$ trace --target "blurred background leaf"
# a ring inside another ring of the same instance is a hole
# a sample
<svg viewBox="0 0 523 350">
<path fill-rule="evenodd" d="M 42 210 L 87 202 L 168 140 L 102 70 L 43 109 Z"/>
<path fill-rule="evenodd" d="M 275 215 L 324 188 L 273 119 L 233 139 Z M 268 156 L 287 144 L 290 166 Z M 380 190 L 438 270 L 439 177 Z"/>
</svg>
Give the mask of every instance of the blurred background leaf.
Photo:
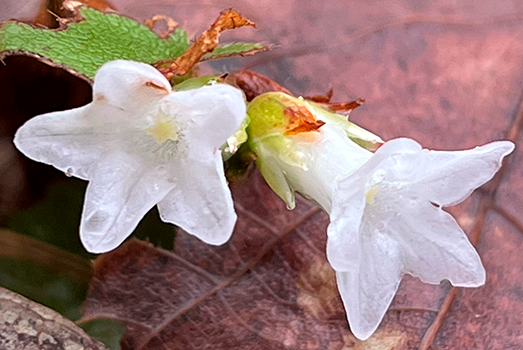
<svg viewBox="0 0 523 350">
<path fill-rule="evenodd" d="M 94 338 L 102 342 L 109 348 L 112 350 L 121 350 L 120 341 L 126 331 L 125 325 L 121 322 L 115 320 L 103 319 L 98 319 L 82 324 L 81 327 L 83 329 L 90 335 Z"/>
</svg>

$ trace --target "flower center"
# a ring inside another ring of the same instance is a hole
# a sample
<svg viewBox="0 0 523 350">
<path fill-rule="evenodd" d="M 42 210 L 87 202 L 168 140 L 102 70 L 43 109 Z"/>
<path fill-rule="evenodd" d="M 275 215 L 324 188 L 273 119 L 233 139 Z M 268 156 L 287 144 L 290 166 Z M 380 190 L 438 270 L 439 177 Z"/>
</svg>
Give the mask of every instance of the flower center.
<svg viewBox="0 0 523 350">
<path fill-rule="evenodd" d="M 371 205 L 374 203 L 375 197 L 379 189 L 379 187 L 378 186 L 374 186 L 367 190 L 367 191 L 365 195 L 365 199 L 367 204 Z"/>
<path fill-rule="evenodd" d="M 153 125 L 146 129 L 147 134 L 151 135 L 159 144 L 163 144 L 168 140 L 177 141 L 178 137 L 178 128 L 173 118 L 160 111 L 156 117 Z"/>
</svg>

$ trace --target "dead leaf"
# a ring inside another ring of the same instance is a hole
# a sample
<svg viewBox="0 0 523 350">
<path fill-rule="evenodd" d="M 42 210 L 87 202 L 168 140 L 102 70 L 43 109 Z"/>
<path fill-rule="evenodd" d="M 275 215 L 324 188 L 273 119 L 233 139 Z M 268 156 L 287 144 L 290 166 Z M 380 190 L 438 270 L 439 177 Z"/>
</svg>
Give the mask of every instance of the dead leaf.
<svg viewBox="0 0 523 350">
<path fill-rule="evenodd" d="M 166 29 L 160 32 L 156 32 L 159 36 L 159 37 L 163 39 L 167 39 L 176 29 L 178 27 L 178 23 L 171 18 L 167 16 L 161 15 L 156 15 L 151 18 L 152 19 L 145 20 L 145 25 L 153 32 L 155 28 L 158 23 L 162 23 L 162 22 L 166 25 Z"/>
<path fill-rule="evenodd" d="M 227 76 L 226 81 L 241 88 L 245 94 L 247 101 L 250 101 L 259 95 L 268 92 L 277 91 L 292 95 L 291 92 L 274 81 L 260 74 L 250 70 L 244 69 L 232 73 Z"/>
<path fill-rule="evenodd" d="M 231 9 L 229 9 L 222 12 L 209 29 L 202 33 L 201 35 L 185 53 L 179 57 L 172 63 L 168 67 L 164 67 L 165 62 L 159 63 L 160 71 L 169 79 L 176 75 L 183 75 L 190 71 L 201 59 L 205 54 L 213 51 L 218 46 L 220 33 L 226 30 L 235 29 L 246 26 L 255 27 L 254 23 L 240 15 L 239 13 Z"/>
<path fill-rule="evenodd" d="M 34 20 L 34 24 L 48 28 L 57 28 L 61 25 L 59 19 L 65 19 L 72 18 L 77 16 L 76 8 L 80 6 L 87 6 L 102 11 L 108 11 L 115 10 L 115 8 L 109 1 L 103 0 L 77 0 L 73 1 L 69 0 L 42 0 L 39 11 Z"/>
<path fill-rule="evenodd" d="M 289 122 L 286 128 L 285 135 L 295 135 L 299 133 L 315 131 L 325 124 L 325 122 L 316 119 L 306 106 L 302 106 L 292 105 L 285 108 L 283 112 L 286 117 L 288 118 Z"/>
<path fill-rule="evenodd" d="M 365 103 L 365 99 L 361 98 L 358 99 L 350 102 L 332 103 L 317 103 L 320 105 L 327 109 L 328 109 L 334 112 L 341 113 L 348 113 L 359 107 Z"/>
<path fill-rule="evenodd" d="M 324 251 L 325 241 L 326 215 L 300 198 L 296 211 L 287 211 L 283 202 L 271 192 L 257 173 L 249 179 L 249 183 L 235 190 L 234 194 L 239 220 L 232 240 L 224 246 L 212 247 L 182 232 L 177 236 L 176 249 L 172 252 L 156 249 L 144 242 L 132 241 L 113 252 L 100 257 L 95 263 L 95 274 L 85 306 L 84 321 L 102 317 L 120 320 L 127 324 L 129 331 L 122 340 L 123 349 L 156 349 L 161 346 L 171 349 L 331 349 L 338 349 L 361 343 L 351 335 L 337 290 L 333 272 L 326 260 Z M 393 344 L 399 348 L 408 340 L 408 329 L 384 327 L 373 342 Z"/>
<path fill-rule="evenodd" d="M 63 317 L 57 313 L 41 305 L 31 301 L 15 293 L 0 287 L 0 349 L 67 349 L 90 350 L 108 350 L 103 344 L 91 338 L 80 328 L 71 321 Z"/>
<path fill-rule="evenodd" d="M 324 95 L 316 95 L 308 97 L 305 97 L 305 98 L 314 102 L 321 103 L 329 103 L 331 100 L 333 96 L 334 91 L 333 89 L 329 89 L 329 91 Z"/>
</svg>

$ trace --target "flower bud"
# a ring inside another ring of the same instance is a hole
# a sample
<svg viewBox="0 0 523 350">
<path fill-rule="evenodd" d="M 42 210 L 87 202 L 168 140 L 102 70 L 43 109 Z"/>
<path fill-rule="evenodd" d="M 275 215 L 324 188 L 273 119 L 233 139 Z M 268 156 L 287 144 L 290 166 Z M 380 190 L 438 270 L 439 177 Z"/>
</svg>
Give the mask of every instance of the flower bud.
<svg viewBox="0 0 523 350">
<path fill-rule="evenodd" d="M 331 196 L 335 180 L 340 175 L 348 175 L 369 158 L 371 153 L 359 145 L 365 145 L 374 150 L 382 142 L 380 138 L 348 121 L 346 117 L 330 112 L 301 98 L 296 98 L 280 92 L 271 92 L 256 97 L 249 105 L 248 112 L 250 123 L 247 129 L 250 147 L 257 155 L 257 165 L 268 184 L 287 204 L 290 210 L 295 206 L 294 192 L 298 191 L 307 198 L 317 203 L 328 211 L 331 206 Z"/>
</svg>

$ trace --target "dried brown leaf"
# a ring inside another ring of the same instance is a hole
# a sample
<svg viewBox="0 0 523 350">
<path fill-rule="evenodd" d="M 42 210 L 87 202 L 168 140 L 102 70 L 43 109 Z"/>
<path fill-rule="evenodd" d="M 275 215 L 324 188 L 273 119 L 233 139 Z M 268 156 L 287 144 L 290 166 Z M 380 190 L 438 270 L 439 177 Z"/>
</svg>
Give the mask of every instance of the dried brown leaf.
<svg viewBox="0 0 523 350">
<path fill-rule="evenodd" d="M 58 28 L 60 25 L 60 20 L 73 18 L 77 17 L 77 13 L 76 9 L 81 6 L 87 6 L 102 11 L 114 11 L 115 8 L 109 1 L 103 0 L 43 0 L 41 2 L 40 8 L 34 20 L 34 24 L 48 28 Z"/>
<path fill-rule="evenodd" d="M 305 98 L 314 102 L 321 103 L 328 103 L 331 101 L 333 94 L 334 90 L 332 88 L 324 95 L 318 95 L 310 96 L 305 97 Z"/>
<path fill-rule="evenodd" d="M 358 98 L 357 100 L 349 102 L 333 103 L 327 102 L 329 103 L 317 103 L 320 105 L 334 112 L 344 113 L 348 113 L 364 104 L 366 100 L 362 98 Z"/>
<path fill-rule="evenodd" d="M 307 107 L 301 106 L 292 105 L 284 109 L 284 115 L 288 117 L 289 122 L 286 128 L 285 135 L 294 135 L 305 132 L 315 131 L 325 124 L 325 122 L 316 119 Z"/>
<path fill-rule="evenodd" d="M 183 232 L 178 233 L 175 252 L 171 252 L 157 249 L 146 243 L 134 240 L 116 250 L 97 259 L 94 266 L 95 273 L 85 305 L 84 321 L 102 317 L 120 320 L 126 323 L 129 330 L 122 342 L 123 349 L 157 349 L 161 347 L 172 349 L 300 349 L 339 348 L 363 345 L 350 334 L 333 273 L 324 254 L 326 216 L 299 198 L 298 207 L 293 211 L 286 210 L 285 205 L 266 185 L 257 173 L 245 185 L 235 189 L 234 194 L 239 220 L 231 241 L 220 247 L 212 247 Z M 383 327 L 370 343 L 399 348 L 408 341 L 407 328 Z"/>
<path fill-rule="evenodd" d="M 41 305 L 31 301 L 17 294 L 0 287 L 0 349 L 67 349 L 90 350 L 108 350 L 103 344 L 89 337 L 84 331 L 69 320 L 57 313 Z"/>
<path fill-rule="evenodd" d="M 334 90 L 330 89 L 326 95 L 316 95 L 308 97 L 303 97 L 306 99 L 315 102 L 319 105 L 334 112 L 347 113 L 364 104 L 365 101 L 362 97 L 354 101 L 348 102 L 335 103 L 331 102 Z"/>
<path fill-rule="evenodd" d="M 161 39 L 167 39 L 176 29 L 178 27 L 178 23 L 173 19 L 170 17 L 162 15 L 156 15 L 151 18 L 152 19 L 145 20 L 145 25 L 150 29 L 153 31 L 157 24 L 163 22 L 166 26 L 167 27 L 164 31 L 158 32 L 157 33 Z"/>
<path fill-rule="evenodd" d="M 222 12 L 209 29 L 202 33 L 201 35 L 185 53 L 179 57 L 172 63 L 168 67 L 164 67 L 164 62 L 160 63 L 160 71 L 169 79 L 175 75 L 183 75 L 190 71 L 201 59 L 205 54 L 213 51 L 218 46 L 220 33 L 226 30 L 234 29 L 246 26 L 255 26 L 255 24 L 242 16 L 237 12 L 231 9 L 229 9 Z"/>
<path fill-rule="evenodd" d="M 290 91 L 280 85 L 267 77 L 248 69 L 243 69 L 239 71 L 229 74 L 226 80 L 232 84 L 238 86 L 245 94 L 248 102 L 250 101 L 260 94 L 276 91 L 283 92 L 292 95 Z"/>
</svg>

